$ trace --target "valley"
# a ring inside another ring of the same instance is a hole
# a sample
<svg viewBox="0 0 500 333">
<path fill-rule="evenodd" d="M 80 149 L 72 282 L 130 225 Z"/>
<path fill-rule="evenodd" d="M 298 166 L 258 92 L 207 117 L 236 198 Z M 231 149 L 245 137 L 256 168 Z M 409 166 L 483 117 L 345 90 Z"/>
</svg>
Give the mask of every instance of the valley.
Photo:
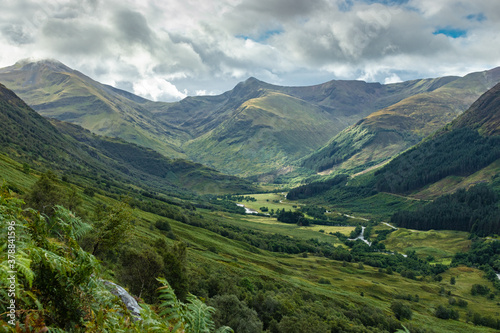
<svg viewBox="0 0 500 333">
<path fill-rule="evenodd" d="M 220 96 L 189 97 L 177 103 L 153 102 L 99 83 L 57 62 L 44 61 L 35 63 L 22 62 L 0 70 L 0 113 L 0 209 L 2 248 L 7 249 L 8 222 L 15 221 L 19 227 L 16 263 L 19 330 L 127 331 L 222 332 L 492 332 L 500 329 L 500 242 L 499 109 L 499 69 L 464 76 L 417 80 L 385 85 L 355 81 L 332 81 L 312 87 L 280 87 L 251 78 Z M 101 280 L 113 281 L 126 288 L 142 307 L 141 320 L 135 322 L 117 297 L 113 297 Z M 7 251 L 2 251 L 0 312 L 7 313 Z M 2 329 L 13 331 L 4 316 L 0 318 Z M 193 321 L 204 322 L 204 329 L 193 330 Z"/>
</svg>

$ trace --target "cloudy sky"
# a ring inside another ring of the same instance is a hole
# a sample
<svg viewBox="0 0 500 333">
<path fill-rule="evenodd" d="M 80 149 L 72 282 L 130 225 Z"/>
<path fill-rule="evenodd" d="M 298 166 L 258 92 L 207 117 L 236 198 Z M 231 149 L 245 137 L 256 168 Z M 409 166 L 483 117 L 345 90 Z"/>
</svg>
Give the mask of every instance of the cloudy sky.
<svg viewBox="0 0 500 333">
<path fill-rule="evenodd" d="M 311 85 L 334 79 L 355 79 L 388 83 L 417 78 L 464 74 L 500 66 L 500 1 L 492 0 L 217 0 L 2 0 L 0 15 L 0 67 L 10 66 L 22 58 L 53 58 L 97 80 L 154 100 L 173 101 L 192 95 L 217 94 L 229 90 L 236 84 L 252 76 L 264 81 L 281 85 Z"/>
</svg>

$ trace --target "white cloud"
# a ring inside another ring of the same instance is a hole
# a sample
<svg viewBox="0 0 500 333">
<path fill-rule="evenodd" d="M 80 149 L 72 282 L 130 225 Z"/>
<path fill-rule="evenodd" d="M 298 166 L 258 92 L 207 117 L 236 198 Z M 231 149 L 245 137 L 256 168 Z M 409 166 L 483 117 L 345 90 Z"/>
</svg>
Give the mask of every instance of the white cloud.
<svg viewBox="0 0 500 333">
<path fill-rule="evenodd" d="M 2 5 L 0 16 L 0 67 L 10 65 L 22 58 L 34 56 L 55 58 L 99 81 L 130 87 L 151 98 L 173 100 L 204 91 L 219 93 L 232 88 L 237 82 L 253 76 L 269 82 L 287 85 L 320 83 L 329 79 L 363 79 L 383 82 L 395 80 L 394 72 L 402 80 L 451 74 L 462 74 L 475 70 L 488 69 L 499 65 L 500 38 L 497 32 L 500 28 L 500 2 L 487 0 L 468 1 L 464 0 L 411 0 L 401 5 L 386 5 L 359 0 L 348 1 L 338 0 L 223 0 L 215 1 L 193 0 L 57 0 L 48 2 L 40 0 L 6 0 Z M 433 32 L 442 28 L 462 29 L 467 35 L 455 39 Z"/>
<path fill-rule="evenodd" d="M 133 84 L 133 92 L 137 95 L 150 99 L 154 101 L 162 100 L 181 99 L 187 97 L 187 91 L 182 92 L 178 90 L 176 86 L 169 82 L 165 80 L 157 78 L 147 78 L 139 81 Z"/>
<path fill-rule="evenodd" d="M 396 74 L 393 73 L 391 76 L 385 78 L 384 83 L 384 84 L 388 84 L 402 82 L 401 78 Z"/>
</svg>

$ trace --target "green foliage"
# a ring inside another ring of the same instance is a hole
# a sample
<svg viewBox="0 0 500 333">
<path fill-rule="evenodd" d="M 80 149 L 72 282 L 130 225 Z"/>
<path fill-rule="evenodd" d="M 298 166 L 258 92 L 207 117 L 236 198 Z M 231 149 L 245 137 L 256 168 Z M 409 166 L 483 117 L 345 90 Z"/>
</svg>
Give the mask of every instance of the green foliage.
<svg viewBox="0 0 500 333">
<path fill-rule="evenodd" d="M 316 182 L 309 184 L 300 186 L 289 191 L 287 195 L 287 200 L 293 200 L 304 199 L 318 195 L 327 191 L 336 185 L 343 184 L 347 181 L 348 177 L 347 175 L 338 175 L 331 179 L 323 182 Z"/>
<path fill-rule="evenodd" d="M 128 286 L 133 294 L 143 298 L 149 303 L 153 303 L 153 296 L 157 287 L 158 287 L 155 277 L 159 276 L 163 273 L 164 267 L 163 259 L 153 248 L 146 246 L 139 247 L 126 247 L 121 250 L 120 256 L 121 266 L 123 267 L 120 273 L 120 280 Z"/>
<path fill-rule="evenodd" d="M 53 215 L 53 207 L 58 204 L 62 204 L 66 203 L 64 199 L 64 195 L 61 195 L 62 189 L 57 184 L 57 179 L 54 173 L 49 171 L 41 176 L 39 180 L 35 183 L 31 190 L 25 199 L 27 205 L 32 208 L 41 212 L 42 213 L 50 216 Z"/>
<path fill-rule="evenodd" d="M 420 230 L 441 229 L 458 230 L 472 232 L 482 236 L 496 234 L 500 233 L 500 211 L 498 208 L 499 197 L 488 185 L 480 184 L 470 188 L 467 192 L 464 188 L 452 194 L 442 196 L 425 206 L 413 212 L 401 211 L 394 214 L 391 219 L 391 222 L 401 227 Z"/>
<path fill-rule="evenodd" d="M 215 324 L 219 326 L 225 325 L 233 328 L 236 332 L 249 333 L 255 333 L 262 332 L 263 324 L 260 320 L 255 310 L 250 309 L 244 302 L 240 301 L 236 295 L 218 295 L 210 299 L 210 305 L 217 309 L 214 315 Z"/>
<path fill-rule="evenodd" d="M 168 221 L 169 220 L 162 219 L 164 220 L 157 220 L 155 223 L 155 227 L 160 230 L 168 232 L 169 231 L 171 231 L 171 227 Z"/>
<path fill-rule="evenodd" d="M 281 222 L 286 223 L 301 225 L 309 225 L 309 221 L 305 218 L 303 213 L 299 211 L 285 211 L 285 209 L 282 210 L 276 213 L 277 215 L 277 220 Z"/>
<path fill-rule="evenodd" d="M 400 301 L 393 301 L 391 304 L 391 309 L 395 315 L 398 320 L 402 320 L 406 319 L 410 320 L 412 317 L 412 312 L 411 308 L 407 305 Z"/>
<path fill-rule="evenodd" d="M 441 133 L 434 137 L 425 141 L 397 157 L 386 166 L 375 173 L 377 180 L 377 190 L 395 193 L 402 193 L 414 190 L 442 179 L 451 175 L 466 176 L 471 174 L 500 158 L 500 136 L 486 137 L 482 136 L 476 131 L 469 128 L 462 128 Z"/>
<path fill-rule="evenodd" d="M 456 253 L 452 261 L 451 265 L 454 266 L 461 264 L 474 267 L 478 267 L 486 273 L 485 276 L 488 280 L 492 281 L 497 289 L 500 289 L 500 282 L 497 277 L 496 272 L 500 267 L 500 242 L 495 241 L 491 242 L 480 240 L 473 241 L 473 242 L 470 250 L 464 253 Z M 477 289 L 481 291 L 481 288 Z"/>
<path fill-rule="evenodd" d="M 131 226 L 132 218 L 132 214 L 127 204 L 122 202 L 112 206 L 98 205 L 94 213 L 93 233 L 89 237 L 89 241 L 92 245 L 92 254 L 96 254 L 101 251 L 115 247 L 124 239 Z"/>
<path fill-rule="evenodd" d="M 448 319 L 459 320 L 459 312 L 453 309 L 444 307 L 443 305 L 439 305 L 436 309 L 435 311 L 435 315 L 437 318 L 444 319 Z"/>
<path fill-rule="evenodd" d="M 215 308 L 209 306 L 191 294 L 187 297 L 188 303 L 184 303 L 178 300 L 173 290 L 170 286 L 167 280 L 159 278 L 158 280 L 163 286 L 159 288 L 160 298 L 161 302 L 159 306 L 160 310 L 160 315 L 173 324 L 172 331 L 183 330 L 187 333 L 206 333 L 213 332 L 215 327 L 212 317 L 215 312 Z M 234 332 L 228 327 L 222 327 L 217 330 L 217 332 Z"/>
<path fill-rule="evenodd" d="M 473 284 L 471 288 L 471 295 L 475 296 L 476 295 L 487 295 L 490 293 L 490 289 L 487 286 L 479 284 Z"/>
</svg>

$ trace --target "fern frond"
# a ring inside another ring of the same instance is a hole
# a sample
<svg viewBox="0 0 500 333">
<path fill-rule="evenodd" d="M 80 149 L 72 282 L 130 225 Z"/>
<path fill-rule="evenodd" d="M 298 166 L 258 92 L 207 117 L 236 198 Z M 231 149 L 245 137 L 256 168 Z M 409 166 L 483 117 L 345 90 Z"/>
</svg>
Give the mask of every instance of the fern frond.
<svg viewBox="0 0 500 333">
<path fill-rule="evenodd" d="M 215 329 L 214 323 L 211 317 L 215 312 L 215 308 L 207 305 L 193 295 L 189 294 L 187 298 L 189 302 L 187 305 L 186 317 L 187 321 L 186 330 L 190 333 L 209 333 Z"/>
<path fill-rule="evenodd" d="M 160 310 L 160 316 L 164 317 L 168 321 L 174 324 L 173 330 L 174 332 L 181 329 L 185 325 L 185 321 L 183 311 L 185 304 L 179 301 L 176 296 L 173 290 L 166 279 L 162 278 L 156 278 L 163 286 L 157 289 L 160 293 L 159 297 L 162 302 L 159 306 Z"/>
<path fill-rule="evenodd" d="M 28 256 L 26 253 L 20 251 L 17 253 L 16 262 L 16 270 L 23 275 L 27 282 L 31 289 L 32 285 L 34 278 L 34 273 L 30 266 L 32 261 Z"/>
</svg>

